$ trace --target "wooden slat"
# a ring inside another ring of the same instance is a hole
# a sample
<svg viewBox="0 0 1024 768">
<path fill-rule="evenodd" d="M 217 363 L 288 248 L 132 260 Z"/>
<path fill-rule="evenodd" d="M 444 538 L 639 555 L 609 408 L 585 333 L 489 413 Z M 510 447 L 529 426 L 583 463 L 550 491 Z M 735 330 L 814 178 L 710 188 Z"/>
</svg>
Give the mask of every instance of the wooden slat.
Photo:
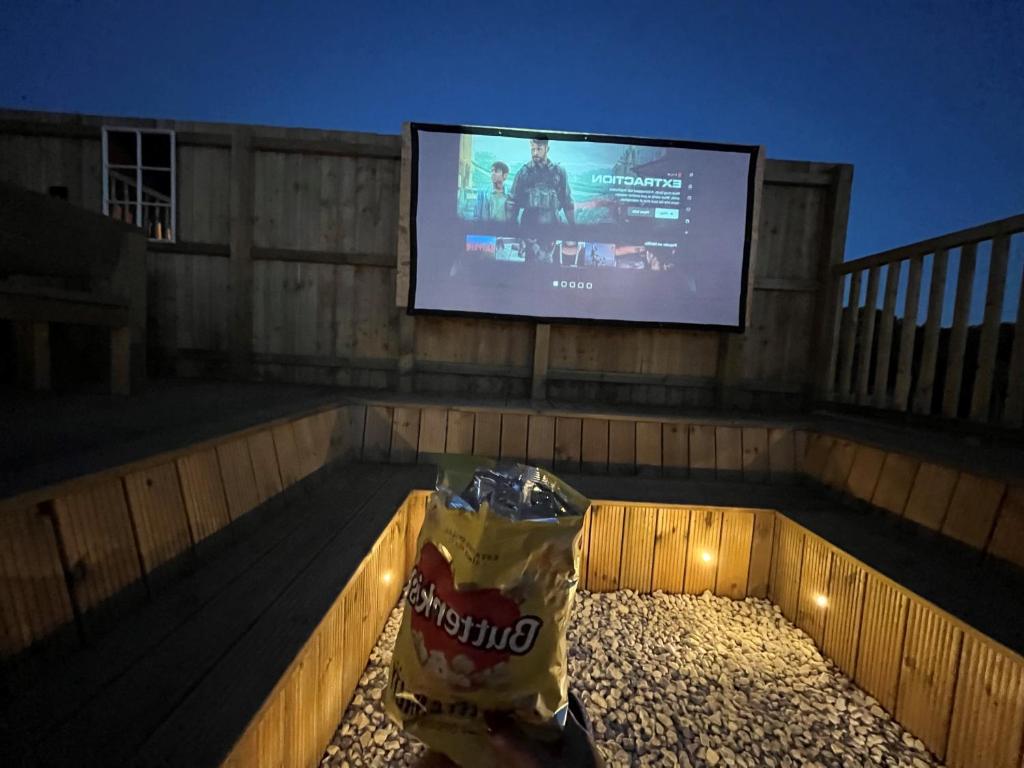
<svg viewBox="0 0 1024 768">
<path fill-rule="evenodd" d="M 608 471 L 613 474 L 635 474 L 636 468 L 635 454 L 636 440 L 635 421 L 626 421 L 612 420 L 609 424 L 609 444 Z"/>
<path fill-rule="evenodd" d="M 625 510 L 625 520 L 622 543 L 622 562 L 620 572 L 619 589 L 629 589 L 645 594 L 652 592 L 653 563 L 658 514 L 657 508 L 631 505 Z"/>
<path fill-rule="evenodd" d="M 871 367 L 871 352 L 874 336 L 877 312 L 877 300 L 881 267 L 875 267 L 870 270 L 869 276 L 862 328 L 860 330 L 856 386 L 856 398 L 858 403 L 866 403 L 868 399 L 868 390 Z"/>
<path fill-rule="evenodd" d="M 675 594 L 683 593 L 690 519 L 690 510 L 678 507 L 659 508 L 657 523 L 657 530 L 654 547 L 652 589 Z"/>
<path fill-rule="evenodd" d="M 534 415 L 529 417 L 527 452 L 527 462 L 532 465 L 553 469 L 554 461 L 555 417 Z"/>
<path fill-rule="evenodd" d="M 206 538 L 230 523 L 225 493 L 221 478 L 216 451 L 211 448 L 206 450 L 197 451 L 177 459 L 177 468 L 181 482 L 181 488 L 192 532 L 197 542 Z"/>
<path fill-rule="evenodd" d="M 528 436 L 528 417 L 523 414 L 516 414 L 504 413 L 501 418 L 501 436 L 500 457 L 505 460 L 522 462 L 526 461 Z"/>
<path fill-rule="evenodd" d="M 941 530 L 959 475 L 955 469 L 928 463 L 922 463 L 918 471 L 903 515 L 909 520 L 936 531 Z"/>
<path fill-rule="evenodd" d="M 623 527 L 625 514 L 624 507 L 617 505 L 594 504 L 591 508 L 587 588 L 598 593 L 618 590 L 622 551 Z"/>
<path fill-rule="evenodd" d="M 964 375 L 964 366 L 968 328 L 976 263 L 977 244 L 973 242 L 961 246 L 957 278 L 957 285 L 952 323 L 950 331 L 946 355 L 947 359 L 942 408 L 943 417 L 956 418 L 959 408 L 960 396 Z"/>
<path fill-rule="evenodd" d="M 870 502 L 876 506 L 899 515 L 903 514 L 920 465 L 918 460 L 902 454 L 890 452 L 886 454 L 879 479 Z"/>
<path fill-rule="evenodd" d="M 742 472 L 743 461 L 742 430 L 737 427 L 715 427 L 715 454 L 716 476 L 723 478 L 729 478 L 736 479 Z"/>
<path fill-rule="evenodd" d="M 1011 486 L 1007 491 L 1002 502 L 992 536 L 987 548 L 990 554 L 1024 567 L 1024 489 L 1020 486 Z"/>
<path fill-rule="evenodd" d="M 932 412 L 932 395 L 934 384 L 937 358 L 947 274 L 948 252 L 943 249 L 934 253 L 926 319 L 923 336 L 922 352 L 918 365 L 917 382 L 913 398 L 912 407 L 913 412 L 925 414 Z"/>
<path fill-rule="evenodd" d="M 419 536 L 425 516 L 430 493 L 411 493 L 406 503 L 406 514 L 407 518 L 406 533 L 406 548 L 405 573 L 409 574 L 418 557 L 419 549 Z"/>
<path fill-rule="evenodd" d="M 658 422 L 637 422 L 636 427 L 636 462 L 638 475 L 660 476 L 662 464 L 662 424 Z"/>
<path fill-rule="evenodd" d="M 448 422 L 448 411 L 443 408 L 424 408 L 421 413 L 418 450 L 418 457 L 420 461 L 427 460 L 431 455 L 444 453 L 446 449 Z"/>
<path fill-rule="evenodd" d="M 119 479 L 112 479 L 54 501 L 54 508 L 68 567 L 73 576 L 71 582 L 72 596 L 80 613 L 85 613 L 128 586 L 142 579 L 141 565 L 122 484 Z"/>
<path fill-rule="evenodd" d="M 801 570 L 797 611 L 796 625 L 805 631 L 819 647 L 822 646 L 827 616 L 827 605 L 832 559 L 832 552 L 822 539 L 816 536 L 807 536 L 804 547 Z M 820 604 L 823 599 L 825 604 Z"/>
<path fill-rule="evenodd" d="M 591 511 L 589 507 L 584 516 L 580 532 L 577 538 L 580 546 L 580 554 L 578 568 L 579 587 L 583 589 L 590 589 L 587 582 L 588 578 L 590 546 Z"/>
<path fill-rule="evenodd" d="M 582 420 L 577 418 L 557 417 L 556 422 L 554 452 L 554 467 L 557 472 L 578 472 L 581 466 L 582 436 Z"/>
<path fill-rule="evenodd" d="M 1010 236 L 1002 236 L 993 240 L 992 246 L 985 305 L 971 400 L 970 418 L 975 421 L 985 421 L 989 419 L 991 395 L 995 375 L 996 361 L 1009 255 Z"/>
<path fill-rule="evenodd" d="M 862 611 L 867 574 L 856 561 L 842 553 L 834 552 L 827 595 L 828 600 L 826 624 L 821 646 L 824 653 L 846 674 L 852 678 L 855 672 L 860 637 Z"/>
<path fill-rule="evenodd" d="M 768 461 L 770 476 L 773 481 L 782 481 L 790 479 L 796 470 L 795 442 L 793 430 L 787 428 L 770 428 L 768 432 Z"/>
<path fill-rule="evenodd" d="M 874 575 L 869 573 L 865 590 L 864 606 L 855 680 L 864 690 L 876 698 L 887 711 L 892 712 L 895 706 L 907 614 L 908 598 L 904 593 Z"/>
<path fill-rule="evenodd" d="M 905 297 L 904 312 L 901 330 L 897 374 L 892 401 L 895 410 L 906 411 L 912 382 L 913 348 L 916 336 L 923 260 L 922 255 L 911 259 Z"/>
<path fill-rule="evenodd" d="M 273 439 L 270 430 L 264 430 L 251 435 L 247 439 L 259 502 L 263 502 L 280 492 L 283 486 Z"/>
<path fill-rule="evenodd" d="M 378 462 L 387 461 L 390 455 L 394 413 L 392 408 L 381 406 L 371 406 L 366 409 L 365 428 L 362 444 L 362 457 L 363 461 Z"/>
<path fill-rule="evenodd" d="M 851 469 L 846 482 L 846 488 L 854 497 L 866 502 L 870 502 L 874 495 L 886 456 L 885 452 L 881 449 L 859 444 L 855 446 L 855 453 Z"/>
<path fill-rule="evenodd" d="M 742 468 L 744 480 L 762 482 L 768 478 L 769 461 L 768 444 L 768 430 L 764 428 L 746 427 L 742 429 Z"/>
<path fill-rule="evenodd" d="M 1007 389 L 1002 418 L 1002 423 L 1008 427 L 1020 427 L 1024 421 L 1024 281 L 1018 295 L 1018 305 L 1007 377 Z"/>
<path fill-rule="evenodd" d="M 942 528 L 942 533 L 977 549 L 984 549 L 992 532 L 998 511 L 1006 489 L 1005 482 L 961 472 L 951 499 Z"/>
<path fill-rule="evenodd" d="M 48 517 L 40 514 L 36 506 L 22 509 L 8 509 L 0 517 L 0 638 L 0 656 L 9 658 L 73 620 L 73 612 L 52 523 Z"/>
<path fill-rule="evenodd" d="M 351 578 L 342 594 L 345 623 L 343 635 L 342 696 L 343 700 L 349 700 L 353 694 L 366 662 L 366 657 L 362 655 L 362 646 L 363 624 L 366 614 L 364 605 L 365 599 L 365 590 L 363 589 L 364 569 L 360 568 Z"/>
<path fill-rule="evenodd" d="M 963 641 L 945 761 L 948 768 L 974 768 L 981 766 L 996 768 L 1019 768 L 1024 730 L 1024 665 L 979 637 L 968 634 Z"/>
<path fill-rule="evenodd" d="M 445 452 L 453 454 L 473 454 L 473 436 L 475 421 L 475 413 L 468 411 L 450 410 L 448 415 Z"/>
<path fill-rule="evenodd" d="M 329 454 L 332 459 L 355 461 L 361 459 L 370 460 L 364 453 L 364 441 L 367 437 L 368 415 L 368 408 L 364 405 L 349 405 L 340 409 L 337 426 L 332 434 Z M 390 435 L 390 423 L 389 423 L 385 439 L 389 439 Z"/>
<path fill-rule="evenodd" d="M 316 729 L 317 723 L 318 671 L 316 662 L 319 657 L 320 635 L 315 633 L 289 668 L 283 690 L 284 701 L 283 714 L 284 723 L 283 734 L 285 746 L 285 765 L 305 766 L 318 764 L 324 745 L 317 744 Z"/>
<path fill-rule="evenodd" d="M 840 491 L 846 491 L 847 483 L 855 458 L 856 444 L 850 441 L 840 439 L 835 441 L 829 453 L 823 470 L 822 479 L 825 485 Z"/>
<path fill-rule="evenodd" d="M 838 363 L 839 377 L 836 391 L 840 401 L 849 400 L 852 393 L 851 389 L 854 355 L 859 321 L 859 304 L 860 292 L 863 276 L 863 271 L 857 271 L 852 274 L 848 305 L 845 309 L 840 328 L 840 336 L 839 341 L 840 355 Z"/>
<path fill-rule="evenodd" d="M 915 600 L 910 603 L 906 634 L 902 657 L 895 716 L 899 723 L 923 741 L 927 748 L 940 759 L 944 756 L 953 702 L 953 696 L 963 632 L 941 613 Z"/>
<path fill-rule="evenodd" d="M 478 412 L 475 417 L 474 432 L 474 442 L 473 453 L 479 456 L 496 459 L 501 455 L 501 414 L 497 412 Z"/>
<path fill-rule="evenodd" d="M 416 461 L 420 427 L 420 409 L 413 407 L 396 407 L 394 411 L 389 460 L 394 463 L 412 463 Z"/>
<path fill-rule="evenodd" d="M 229 515 L 232 520 L 239 518 L 260 503 L 260 497 L 255 478 L 248 442 L 244 437 L 228 442 L 219 444 L 216 448 Z"/>
<path fill-rule="evenodd" d="M 772 574 L 770 588 L 770 599 L 779 606 L 784 616 L 791 621 L 796 620 L 799 597 L 799 583 L 802 565 L 805 534 L 794 524 L 779 515 L 776 520 L 772 562 Z"/>
<path fill-rule="evenodd" d="M 803 457 L 802 471 L 810 477 L 819 481 L 823 481 L 825 471 L 829 456 L 836 441 L 832 436 L 815 433 L 807 434 L 806 447 Z"/>
<path fill-rule="evenodd" d="M 582 437 L 582 468 L 584 472 L 602 474 L 607 472 L 608 462 L 608 452 L 609 426 L 607 420 L 587 418 L 583 420 Z"/>
<path fill-rule="evenodd" d="M 895 308 L 901 267 L 900 263 L 885 265 L 886 273 L 886 286 L 879 325 L 874 367 L 875 375 L 871 400 L 876 407 L 885 407 L 889 402 L 888 386 L 891 357 Z"/>
<path fill-rule="evenodd" d="M 715 426 L 690 424 L 689 452 L 691 475 L 698 477 L 714 476 L 716 465 Z"/>
<path fill-rule="evenodd" d="M 706 591 L 713 591 L 716 584 L 719 561 L 719 553 L 722 525 L 722 511 L 717 509 L 691 509 L 690 528 L 684 584 L 684 592 L 688 594 L 700 594 Z"/>
<path fill-rule="evenodd" d="M 673 477 L 686 477 L 689 473 L 689 428 L 687 424 L 667 423 L 663 425 L 662 437 L 663 441 L 663 475 Z"/>
<path fill-rule="evenodd" d="M 318 629 L 320 640 L 319 647 L 317 691 L 318 701 L 316 720 L 316 742 L 322 746 L 329 743 L 348 703 L 342 696 L 344 645 L 344 609 L 343 600 L 340 595 Z"/>
<path fill-rule="evenodd" d="M 290 423 L 275 425 L 271 431 L 283 488 L 289 487 L 301 479 L 301 465 L 293 431 Z"/>
<path fill-rule="evenodd" d="M 754 511 L 748 510 L 730 509 L 722 511 L 721 539 L 719 549 L 719 560 L 715 589 L 715 593 L 738 601 L 746 596 L 751 563 L 751 550 L 755 519 Z"/>
<path fill-rule="evenodd" d="M 765 599 L 768 595 L 771 567 L 772 549 L 776 514 L 770 510 L 753 510 L 754 522 L 751 543 L 748 578 L 746 592 L 748 596 Z"/>
<path fill-rule="evenodd" d="M 173 462 L 131 473 L 124 478 L 129 506 L 138 539 L 143 565 L 147 573 L 189 549 L 192 543 L 188 520 L 180 490 L 177 472 Z"/>
<path fill-rule="evenodd" d="M 326 447 L 320 440 L 319 426 L 317 422 L 318 414 L 292 421 L 291 426 L 297 452 L 299 473 L 301 477 L 307 476 L 323 466 L 326 456 Z"/>
</svg>

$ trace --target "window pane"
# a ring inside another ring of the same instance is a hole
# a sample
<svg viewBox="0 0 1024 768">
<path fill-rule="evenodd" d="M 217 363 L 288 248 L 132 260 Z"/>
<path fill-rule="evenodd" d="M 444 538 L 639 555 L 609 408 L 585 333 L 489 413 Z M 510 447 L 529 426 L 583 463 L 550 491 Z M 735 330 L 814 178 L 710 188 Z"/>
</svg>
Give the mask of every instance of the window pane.
<svg viewBox="0 0 1024 768">
<path fill-rule="evenodd" d="M 108 199 L 112 201 L 129 202 L 135 202 L 135 176 L 120 170 L 111 170 L 108 174 Z"/>
<path fill-rule="evenodd" d="M 136 138 L 135 133 L 111 131 L 107 133 L 108 141 L 108 155 L 107 162 L 111 165 L 137 165 Z"/>
<path fill-rule="evenodd" d="M 142 133 L 142 151 L 143 165 L 170 168 L 171 164 L 171 138 L 169 134 L 159 133 Z"/>
<path fill-rule="evenodd" d="M 169 171 L 142 171 L 143 193 L 143 202 L 149 202 L 170 203 L 171 187 L 171 177 Z"/>
</svg>

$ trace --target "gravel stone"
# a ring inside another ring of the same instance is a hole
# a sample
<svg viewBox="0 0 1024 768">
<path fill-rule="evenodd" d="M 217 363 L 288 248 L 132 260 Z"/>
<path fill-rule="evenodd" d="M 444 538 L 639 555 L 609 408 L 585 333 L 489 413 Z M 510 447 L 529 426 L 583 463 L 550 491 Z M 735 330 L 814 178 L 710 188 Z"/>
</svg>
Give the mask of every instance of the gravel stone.
<svg viewBox="0 0 1024 768">
<path fill-rule="evenodd" d="M 640 595 L 631 591 L 578 594 L 569 633 L 570 686 L 584 702 L 595 730 L 595 741 L 609 768 L 644 766 L 694 768 L 704 765 L 780 768 L 884 765 L 933 768 L 940 765 L 919 740 L 896 724 L 874 699 L 859 689 L 817 650 L 808 636 L 785 619 L 777 607 L 764 600 L 735 601 L 710 595 Z M 401 616 L 401 605 L 392 612 L 322 764 L 329 766 L 414 766 L 426 748 L 397 729 L 385 716 L 381 701 Z"/>
</svg>

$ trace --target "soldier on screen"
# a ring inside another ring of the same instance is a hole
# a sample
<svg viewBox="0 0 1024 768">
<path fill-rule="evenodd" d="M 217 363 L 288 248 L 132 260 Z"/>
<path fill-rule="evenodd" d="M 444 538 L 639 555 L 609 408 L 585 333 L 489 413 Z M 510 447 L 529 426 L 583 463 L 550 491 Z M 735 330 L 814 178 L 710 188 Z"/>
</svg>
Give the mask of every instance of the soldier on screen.
<svg viewBox="0 0 1024 768">
<path fill-rule="evenodd" d="M 516 174 L 508 200 L 509 220 L 527 227 L 537 224 L 553 224 L 558 222 L 558 213 L 562 211 L 568 224 L 575 224 L 574 206 L 565 170 L 548 159 L 549 143 L 547 137 L 538 137 L 530 140 L 531 161 L 522 167 Z"/>
</svg>

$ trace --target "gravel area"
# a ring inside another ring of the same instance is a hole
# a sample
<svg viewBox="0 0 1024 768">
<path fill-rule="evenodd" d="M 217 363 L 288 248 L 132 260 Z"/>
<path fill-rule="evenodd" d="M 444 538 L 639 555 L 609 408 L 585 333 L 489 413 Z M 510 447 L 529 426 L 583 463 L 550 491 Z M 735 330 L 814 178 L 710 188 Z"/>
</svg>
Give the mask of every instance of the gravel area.
<svg viewBox="0 0 1024 768">
<path fill-rule="evenodd" d="M 813 766 L 845 768 L 876 765 L 921 768 L 940 765 L 921 742 L 892 721 L 879 705 L 821 656 L 808 636 L 788 622 L 774 605 L 762 600 L 733 601 L 709 595 L 641 595 L 625 591 L 603 594 L 579 593 L 570 630 L 570 680 L 592 719 L 596 740 L 608 766 L 737 766 L 746 768 Z M 402 735 L 383 713 L 381 698 L 401 613 L 398 607 L 391 615 L 340 726 L 322 761 L 325 766 L 359 766 L 414 765 L 423 752 L 423 745 Z"/>
</svg>

